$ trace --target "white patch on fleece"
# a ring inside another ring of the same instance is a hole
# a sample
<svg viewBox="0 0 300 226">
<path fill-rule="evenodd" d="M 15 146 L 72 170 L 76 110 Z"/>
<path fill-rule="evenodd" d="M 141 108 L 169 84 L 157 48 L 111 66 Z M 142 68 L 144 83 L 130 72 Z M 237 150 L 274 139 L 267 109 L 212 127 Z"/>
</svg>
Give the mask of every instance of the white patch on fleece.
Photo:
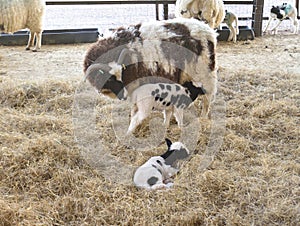
<svg viewBox="0 0 300 226">
<path fill-rule="evenodd" d="M 175 72 L 175 63 L 171 60 L 165 58 L 161 48 L 161 40 L 166 40 L 179 35 L 167 30 L 168 29 L 163 25 L 175 23 L 179 23 L 183 24 L 188 27 L 190 31 L 190 35 L 194 38 L 201 41 L 201 43 L 207 43 L 207 40 L 209 40 L 216 44 L 217 33 L 206 24 L 204 22 L 194 19 L 178 18 L 165 21 L 147 22 L 143 23 L 140 29 L 141 33 L 140 37 L 144 38 L 143 46 L 141 43 L 135 43 L 131 46 L 142 54 L 143 60 L 147 67 L 151 69 L 153 72 L 157 72 L 157 66 L 156 62 L 163 67 L 166 72 L 172 74 Z M 204 49 L 203 54 L 201 54 L 205 56 L 199 56 L 198 59 L 201 63 L 199 66 L 194 63 L 191 65 L 185 65 L 191 68 L 186 70 L 193 72 L 192 75 L 196 76 L 199 72 L 202 74 L 207 74 L 207 70 L 209 61 L 208 54 L 208 50 Z M 200 71 L 203 70 L 203 65 L 205 69 L 204 73 Z M 195 65 L 197 65 L 197 69 L 195 71 Z M 198 80 L 197 78 L 194 80 Z"/>
<path fill-rule="evenodd" d="M 111 70 L 109 72 L 110 74 L 115 75 L 117 80 L 121 81 L 122 67 L 122 66 L 118 64 L 114 61 L 112 62 L 111 62 L 107 65 L 111 67 Z"/>
<path fill-rule="evenodd" d="M 157 39 L 147 39 L 142 42 L 144 43 L 134 42 L 131 47 L 141 54 L 144 63 L 146 67 L 153 71 L 154 73 L 158 70 L 158 66 L 163 68 L 163 70 L 167 73 L 173 74 L 175 71 L 174 63 L 172 60 L 168 60 L 164 55 L 161 48 L 161 40 Z"/>
</svg>

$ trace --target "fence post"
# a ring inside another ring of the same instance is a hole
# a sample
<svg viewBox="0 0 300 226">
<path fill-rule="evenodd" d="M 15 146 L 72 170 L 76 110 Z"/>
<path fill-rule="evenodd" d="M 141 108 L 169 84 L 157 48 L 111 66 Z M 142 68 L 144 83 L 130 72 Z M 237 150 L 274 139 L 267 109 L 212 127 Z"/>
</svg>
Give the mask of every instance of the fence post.
<svg viewBox="0 0 300 226">
<path fill-rule="evenodd" d="M 159 20 L 159 5 L 156 1 L 155 6 L 156 16 L 156 20 Z"/>
<path fill-rule="evenodd" d="M 168 18 L 168 4 L 163 4 L 163 7 L 164 11 L 163 9 L 164 13 L 164 20 L 167 20 Z"/>
<path fill-rule="evenodd" d="M 258 37 L 262 35 L 262 30 L 263 14 L 264 0 L 254 0 L 253 3 L 253 8 L 252 23 L 252 27 L 254 31 L 256 37 Z"/>
<path fill-rule="evenodd" d="M 300 12 L 299 11 L 299 0 L 298 1 L 296 0 L 296 4 L 297 12 L 298 13 L 297 18 L 299 19 Z"/>
</svg>

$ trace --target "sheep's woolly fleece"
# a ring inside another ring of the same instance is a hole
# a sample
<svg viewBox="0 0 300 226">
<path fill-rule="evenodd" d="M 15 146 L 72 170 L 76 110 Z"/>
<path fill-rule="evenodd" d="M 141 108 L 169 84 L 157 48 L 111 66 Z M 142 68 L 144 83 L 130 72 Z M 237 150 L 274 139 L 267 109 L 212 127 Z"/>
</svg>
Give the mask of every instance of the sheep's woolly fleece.
<svg viewBox="0 0 300 226">
<path fill-rule="evenodd" d="M 0 25 L 3 25 L 4 29 L 4 32 L 8 33 L 12 33 L 22 29 L 29 28 L 33 33 L 36 32 L 38 33 L 42 31 L 43 16 L 45 9 L 45 5 L 43 0 L 0 0 Z"/>
<path fill-rule="evenodd" d="M 264 36 L 253 41 L 233 43 L 223 42 L 218 43 L 217 55 L 219 64 L 219 93 L 223 95 L 226 102 L 226 130 L 221 148 L 217 153 L 211 165 L 203 171 L 197 170 L 210 136 L 210 121 L 201 120 L 197 145 L 190 161 L 185 164 L 176 178 L 174 188 L 166 192 L 149 192 L 130 185 L 115 184 L 106 178 L 83 158 L 79 147 L 74 138 L 72 110 L 75 90 L 83 79 L 82 68 L 83 56 L 89 45 L 45 46 L 41 54 L 32 55 L 25 52 L 22 47 L 0 47 L 0 220 L 0 225 L 271 225 L 298 225 L 300 217 L 300 163 L 299 132 L 300 114 L 299 70 L 300 54 L 298 36 L 286 34 L 274 36 Z M 110 110 L 112 105 L 117 109 L 118 103 L 99 96 L 95 96 L 97 104 L 95 111 L 97 115 L 96 128 L 101 134 L 106 134 L 100 138 L 114 156 L 118 156 L 123 162 L 136 166 L 143 164 L 149 157 L 165 151 L 164 145 L 159 146 L 157 150 L 150 149 L 142 152 L 128 148 L 116 140 L 112 129 Z M 174 141 L 178 138 L 177 124 L 173 122 L 168 137 Z M 141 136 L 147 133 L 148 128 L 141 126 Z"/>
</svg>

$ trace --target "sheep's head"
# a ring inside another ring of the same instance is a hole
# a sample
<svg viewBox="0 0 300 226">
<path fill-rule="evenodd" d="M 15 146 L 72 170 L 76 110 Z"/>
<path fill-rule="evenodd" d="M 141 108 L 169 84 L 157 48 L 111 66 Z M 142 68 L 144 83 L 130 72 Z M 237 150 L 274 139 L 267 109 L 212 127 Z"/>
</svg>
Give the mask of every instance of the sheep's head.
<svg viewBox="0 0 300 226">
<path fill-rule="evenodd" d="M 166 138 L 165 140 L 168 147 L 168 150 L 160 157 L 164 158 L 166 164 L 171 166 L 173 167 L 177 167 L 180 162 L 185 159 L 189 156 L 190 152 L 183 143 L 179 142 L 172 143 L 169 139 Z"/>
<path fill-rule="evenodd" d="M 112 62 L 113 63 L 107 64 L 97 63 L 90 65 L 86 72 L 85 79 L 87 79 L 91 84 L 91 85 L 95 87 L 97 91 L 102 93 L 103 94 L 112 98 L 116 98 L 116 97 L 121 100 L 126 99 L 126 93 L 124 90 L 124 85 L 122 81 L 118 80 L 118 70 L 117 65 Z"/>
</svg>

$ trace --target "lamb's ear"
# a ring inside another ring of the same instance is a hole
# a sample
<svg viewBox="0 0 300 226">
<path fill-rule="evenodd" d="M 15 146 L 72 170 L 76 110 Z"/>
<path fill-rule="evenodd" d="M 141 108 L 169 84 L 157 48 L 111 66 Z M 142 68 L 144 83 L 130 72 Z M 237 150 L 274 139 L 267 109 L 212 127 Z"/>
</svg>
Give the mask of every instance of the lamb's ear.
<svg viewBox="0 0 300 226">
<path fill-rule="evenodd" d="M 169 150 L 172 144 L 172 142 L 167 138 L 165 138 L 166 143 L 168 147 Z"/>
</svg>

